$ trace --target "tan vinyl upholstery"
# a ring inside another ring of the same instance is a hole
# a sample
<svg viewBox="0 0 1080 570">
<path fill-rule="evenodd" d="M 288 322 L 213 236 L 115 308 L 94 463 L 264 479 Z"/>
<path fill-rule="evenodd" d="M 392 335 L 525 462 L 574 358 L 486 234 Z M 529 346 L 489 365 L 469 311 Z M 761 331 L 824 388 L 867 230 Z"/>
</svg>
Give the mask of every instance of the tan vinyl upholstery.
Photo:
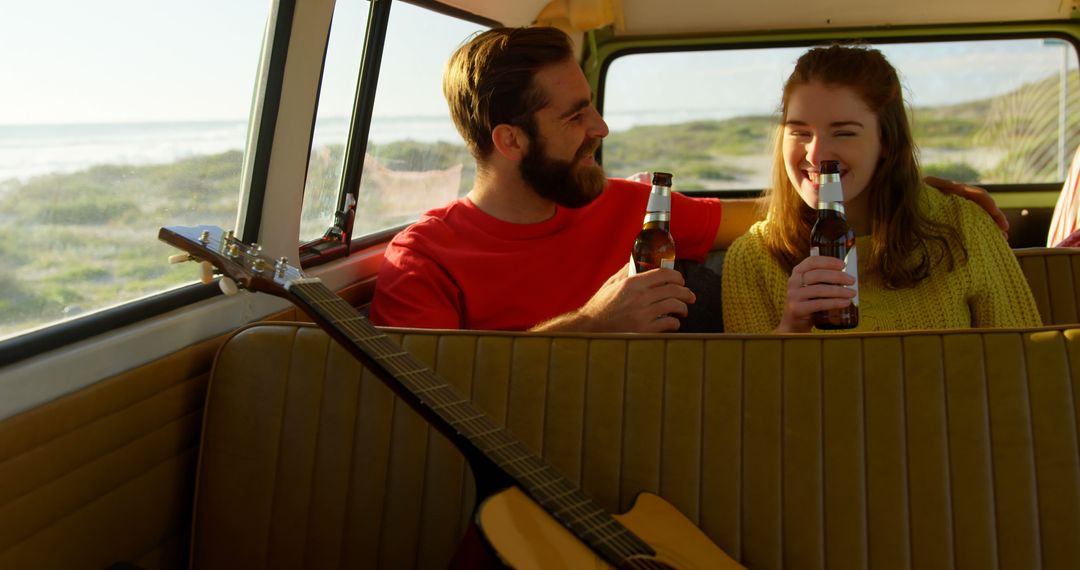
<svg viewBox="0 0 1080 570">
<path fill-rule="evenodd" d="M 610 510 L 623 511 L 639 491 L 657 491 L 703 528 L 725 550 L 752 568 L 1080 568 L 1080 457 L 1077 416 L 1080 411 L 1080 327 L 1031 330 L 770 337 L 736 336 L 527 335 L 514 333 L 396 331 L 393 336 Z M 472 483 L 461 456 L 320 331 L 307 325 L 264 324 L 243 330 L 223 345 L 211 377 L 197 487 L 192 550 L 195 568 L 307 567 L 312 568 L 443 568 L 464 526 L 473 501 Z"/>
<path fill-rule="evenodd" d="M 201 343 L 0 422 L 0 569 L 100 569 L 123 559 L 154 570 L 183 569 L 189 537 L 191 501 L 203 405 L 210 368 L 222 337 Z"/>
<path fill-rule="evenodd" d="M 1080 248 L 1028 248 L 1014 251 L 1033 293 L 1044 324 L 1049 325 L 1080 323 Z"/>
<path fill-rule="evenodd" d="M 200 342 L 0 422 L 0 568 L 100 569 L 122 560 L 152 570 L 186 568 L 195 470 L 207 383 L 217 350 L 225 339 L 224 335 Z M 296 319 L 296 310 L 290 309 L 272 319 Z"/>
</svg>

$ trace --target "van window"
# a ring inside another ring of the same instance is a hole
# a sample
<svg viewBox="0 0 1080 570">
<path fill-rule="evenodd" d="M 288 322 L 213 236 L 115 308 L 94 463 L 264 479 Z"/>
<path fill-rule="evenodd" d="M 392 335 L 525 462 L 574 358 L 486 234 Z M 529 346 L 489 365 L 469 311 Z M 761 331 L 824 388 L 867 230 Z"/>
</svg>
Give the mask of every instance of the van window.
<svg viewBox="0 0 1080 570">
<path fill-rule="evenodd" d="M 166 259 L 177 251 L 157 241 L 158 227 L 168 224 L 234 226 L 240 192 L 241 165 L 261 41 L 270 3 L 262 0 L 162 2 L 58 0 L 10 4 L 0 20 L 0 75 L 4 78 L 0 115 L 0 338 L 157 293 L 194 280 L 199 272 L 196 264 L 169 265 Z M 45 27 L 26 22 L 49 22 Z"/>
<path fill-rule="evenodd" d="M 402 2 L 394 2 L 390 13 L 352 234 L 357 237 L 415 220 L 421 213 L 464 194 L 472 185 L 474 164 L 450 118 L 441 88 L 442 71 L 451 53 L 471 35 L 484 29 L 479 25 Z M 342 163 L 360 62 L 360 33 L 349 33 L 350 41 L 337 41 L 338 30 L 332 29 L 305 194 L 301 240 L 317 239 L 333 222 L 342 178 Z M 355 27 L 364 21 L 357 15 L 342 19 L 342 11 L 359 12 L 369 4 L 361 0 L 338 0 L 333 25 Z M 348 58 L 348 65 L 335 63 Z"/>
<path fill-rule="evenodd" d="M 993 184 L 1063 182 L 1071 155 L 1080 142 L 1080 87 L 1078 83 L 1076 50 L 1071 43 L 1051 38 L 875 44 L 900 72 L 924 173 L 969 182 Z M 630 54 L 613 60 L 603 80 L 603 111 L 611 131 L 603 146 L 604 166 L 612 176 L 624 176 L 643 170 L 672 170 L 678 190 L 748 190 L 769 187 L 772 143 L 778 117 L 782 87 L 804 47 Z"/>
<path fill-rule="evenodd" d="M 321 83 L 318 106 L 304 191 L 300 231 L 300 242 L 307 242 L 317 239 L 334 223 L 342 177 L 351 115 L 356 94 L 365 38 L 366 11 L 374 4 L 363 0 L 340 0 L 335 3 Z"/>
</svg>

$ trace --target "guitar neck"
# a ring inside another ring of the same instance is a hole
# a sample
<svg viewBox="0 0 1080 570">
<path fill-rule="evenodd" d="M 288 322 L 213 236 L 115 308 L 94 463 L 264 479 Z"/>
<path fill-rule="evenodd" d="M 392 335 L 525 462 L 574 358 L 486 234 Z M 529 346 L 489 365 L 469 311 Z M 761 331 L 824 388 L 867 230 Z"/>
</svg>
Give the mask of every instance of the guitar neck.
<svg viewBox="0 0 1080 570">
<path fill-rule="evenodd" d="M 614 519 L 611 515 L 558 473 L 546 460 L 530 451 L 508 431 L 494 423 L 489 416 L 447 384 L 430 369 L 394 343 L 354 309 L 314 277 L 293 280 L 287 287 L 293 301 L 380 378 L 404 400 L 450 440 L 468 457 L 479 454 L 509 478 L 536 502 L 610 563 L 621 567 L 629 558 L 655 555 L 653 549 Z"/>
</svg>

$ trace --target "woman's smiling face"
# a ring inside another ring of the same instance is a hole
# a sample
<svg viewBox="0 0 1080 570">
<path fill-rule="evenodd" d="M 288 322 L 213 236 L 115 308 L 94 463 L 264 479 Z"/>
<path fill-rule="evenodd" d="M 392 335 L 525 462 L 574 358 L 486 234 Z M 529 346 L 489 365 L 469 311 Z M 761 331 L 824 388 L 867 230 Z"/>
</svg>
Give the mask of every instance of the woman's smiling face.
<svg viewBox="0 0 1080 570">
<path fill-rule="evenodd" d="M 795 88 L 788 100 L 787 115 L 783 128 L 783 150 L 787 176 L 807 205 L 817 208 L 818 193 L 817 174 L 821 160 L 839 160 L 845 201 L 849 202 L 864 191 L 872 178 L 883 151 L 877 116 L 854 90 L 847 87 L 828 85 L 815 81 Z"/>
</svg>

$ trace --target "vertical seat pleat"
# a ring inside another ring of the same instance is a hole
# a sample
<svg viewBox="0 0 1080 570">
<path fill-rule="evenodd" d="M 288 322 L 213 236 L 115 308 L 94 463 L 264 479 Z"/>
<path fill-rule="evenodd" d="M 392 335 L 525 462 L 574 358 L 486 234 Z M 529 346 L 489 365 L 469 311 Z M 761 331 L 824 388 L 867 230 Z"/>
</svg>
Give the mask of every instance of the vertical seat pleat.
<svg viewBox="0 0 1080 570">
<path fill-rule="evenodd" d="M 1018 259 L 1023 273 L 1030 287 L 1044 325 L 1054 323 L 1054 313 L 1051 303 L 1051 294 L 1049 282 L 1050 278 L 1044 256 L 1025 256 Z"/>
<path fill-rule="evenodd" d="M 869 563 L 871 568 L 912 568 L 909 511 L 909 491 L 905 416 L 904 375 L 901 342 L 900 338 L 872 337 L 864 340 L 863 346 L 865 413 L 867 497 L 867 528 Z"/>
<path fill-rule="evenodd" d="M 282 408 L 282 417 L 271 518 L 268 540 L 267 568 L 289 568 L 303 565 L 305 540 L 308 533 L 308 518 L 315 467 L 316 446 L 322 414 L 323 388 L 329 346 L 324 335 L 318 335 L 309 329 L 299 329 L 293 342 Z"/>
<path fill-rule="evenodd" d="M 508 422 L 509 399 L 511 383 L 511 369 L 514 351 L 514 341 L 509 338 L 490 336 L 480 336 L 477 340 L 471 397 L 474 403 L 498 425 L 506 426 Z M 470 507 L 462 510 L 461 528 L 466 528 L 470 522 L 471 508 L 476 503 L 476 490 L 475 481 L 471 468 L 467 468 L 466 483 L 462 503 Z"/>
<path fill-rule="evenodd" d="M 743 467 L 744 383 L 743 340 L 706 340 L 705 347 L 705 368 L 703 394 L 703 423 L 700 526 L 726 552 L 736 558 L 742 557 L 742 501 Z"/>
<path fill-rule="evenodd" d="M 642 491 L 658 492 L 660 484 L 660 458 L 662 442 L 661 433 L 663 401 L 663 384 L 656 379 L 663 378 L 664 368 L 664 342 L 660 340 L 628 340 L 624 355 L 626 366 L 626 385 L 623 418 L 624 422 L 623 429 L 624 437 L 621 443 L 623 462 L 620 489 L 620 511 L 629 508 L 637 494 Z"/>
<path fill-rule="evenodd" d="M 548 384 L 550 345 L 547 338 L 521 338 L 514 341 L 511 365 L 511 380 L 509 388 L 506 427 L 534 453 L 540 453 L 544 446 L 543 437 Z"/>
<path fill-rule="evenodd" d="M 1078 251 L 1078 255 L 1072 255 L 1068 256 L 1070 262 L 1069 269 L 1071 276 L 1073 305 L 1076 307 L 1077 317 L 1077 321 L 1080 321 L 1080 250 L 1073 250 Z"/>
<path fill-rule="evenodd" d="M 415 567 L 417 550 L 420 545 L 421 508 L 430 431 L 427 423 L 416 413 L 399 399 L 395 399 L 392 427 L 387 482 L 387 492 L 381 532 L 396 539 L 380 541 L 380 565 L 394 565 L 402 568 Z M 436 336 L 405 336 L 401 347 L 423 362 L 433 363 L 436 347 Z"/>
<path fill-rule="evenodd" d="M 906 436 L 911 537 L 912 567 L 923 569 L 950 569 L 954 567 L 949 463 L 948 433 L 945 392 L 943 353 L 939 336 L 906 336 L 903 341 L 905 380 L 904 397 Z"/>
<path fill-rule="evenodd" d="M 822 468 L 823 472 L 824 550 L 825 567 L 838 570 L 867 568 L 868 563 L 866 457 L 864 391 L 862 370 L 864 366 L 862 343 L 857 339 L 839 339 L 835 342 L 823 343 L 822 353 L 823 367 L 821 413 L 823 448 Z"/>
<path fill-rule="evenodd" d="M 1026 377 L 1022 340 L 1019 335 L 1006 333 L 984 335 L 983 340 L 986 362 L 992 453 L 994 490 L 999 562 L 1003 570 L 1041 567 L 1039 518 L 1034 463 L 1031 410 L 1027 384 L 1031 379 Z"/>
<path fill-rule="evenodd" d="M 585 412 L 585 396 L 587 377 L 587 366 L 588 342 L 583 339 L 567 339 L 557 338 L 549 340 L 549 370 L 545 392 L 547 396 L 544 408 L 543 454 L 559 472 L 568 479 L 580 485 L 581 477 Z M 595 453 L 604 453 L 600 448 Z"/>
<path fill-rule="evenodd" d="M 783 373 L 781 396 L 782 422 L 784 428 L 782 438 L 782 454 L 783 560 L 797 560 L 799 567 L 809 569 L 824 568 L 822 446 L 822 375 L 823 369 L 821 342 L 816 340 L 785 340 L 782 353 Z"/>
<path fill-rule="evenodd" d="M 354 443 L 360 385 L 358 381 L 362 367 L 352 356 L 340 349 L 327 352 L 321 382 L 317 436 L 314 446 L 314 460 L 308 480 L 310 500 L 306 513 L 307 527 L 304 542 L 303 566 L 310 569 L 339 568 L 344 525 L 347 509 L 343 498 L 348 494 L 351 453 Z"/>
<path fill-rule="evenodd" d="M 1072 393 L 1072 400 L 1074 417 L 1080 418 L 1080 329 L 1074 329 L 1065 331 L 1063 337 L 1066 348 L 1066 354 L 1070 373 Z M 1080 421 L 1078 421 L 1076 436 L 1080 442 Z"/>
<path fill-rule="evenodd" d="M 465 530 L 461 518 L 461 511 L 471 511 L 471 505 L 462 505 L 464 479 L 466 475 L 464 458 L 449 440 L 430 427 L 428 453 L 426 464 L 420 531 L 421 542 L 417 551 L 417 568 L 429 568 L 443 566 L 456 551 L 457 539 Z M 476 340 L 473 336 L 447 336 L 438 338 L 434 369 L 442 379 L 464 398 L 471 392 Z"/>
<path fill-rule="evenodd" d="M 359 396 L 351 460 L 349 471 L 350 476 L 348 493 L 345 497 L 347 508 L 347 516 L 342 535 L 341 555 L 342 567 L 351 568 L 377 568 L 379 561 L 380 543 L 385 537 L 381 523 L 386 506 L 387 484 L 389 465 L 390 445 L 396 408 L 394 394 L 371 372 L 365 369 L 359 378 Z"/>
<path fill-rule="evenodd" d="M 590 341 L 588 346 L 584 420 L 584 454 L 582 458 L 582 485 L 598 503 L 615 512 L 620 512 L 620 479 L 623 449 L 623 403 L 625 399 L 625 387 L 626 365 L 624 341 L 595 339 Z"/>
<path fill-rule="evenodd" d="M 1080 322 L 1080 311 L 1077 306 L 1078 300 L 1077 282 L 1074 278 L 1074 260 L 1079 256 L 1048 256 L 1046 261 L 1048 276 L 1048 286 L 1053 323 L 1075 323 Z"/>
<path fill-rule="evenodd" d="M 1043 332 L 1026 336 L 1024 340 L 1031 409 L 1039 411 L 1032 414 L 1032 429 L 1034 441 L 1036 477 L 1043 563 L 1045 568 L 1068 568 L 1080 559 L 1080 537 L 1075 533 L 1080 526 L 1080 458 L 1076 435 L 1077 429 L 1073 400 L 1072 386 L 1067 377 L 1068 363 L 1064 353 L 1061 334 L 1056 332 Z"/>
<path fill-rule="evenodd" d="M 699 340 L 673 340 L 666 345 L 662 426 L 662 436 L 660 494 L 695 523 L 699 517 L 701 458 L 703 357 L 703 343 Z"/>
<path fill-rule="evenodd" d="M 230 341 L 237 348 L 221 352 L 214 370 L 245 371 L 212 388 L 206 404 L 202 447 L 200 451 L 200 471 L 214 474 L 198 481 L 192 551 L 193 568 L 262 568 L 266 566 L 278 456 L 278 443 L 294 333 L 294 328 L 282 328 L 267 332 L 260 331 L 256 342 L 244 343 L 242 339 L 257 333 L 245 330 Z M 213 524 L 200 524 L 200 519 L 212 520 Z"/>
<path fill-rule="evenodd" d="M 743 545 L 743 563 L 752 568 L 763 569 L 782 568 L 783 558 L 781 475 L 783 471 L 781 448 L 782 442 L 782 363 L 777 357 L 783 344 L 778 340 L 747 340 L 743 360 L 747 381 L 744 386 L 743 477 L 743 507 L 742 511 Z"/>
<path fill-rule="evenodd" d="M 986 364 L 981 337 L 974 335 L 957 335 L 943 338 L 946 400 L 948 422 L 949 469 L 956 568 L 973 570 L 998 567 L 991 447 Z"/>
</svg>

